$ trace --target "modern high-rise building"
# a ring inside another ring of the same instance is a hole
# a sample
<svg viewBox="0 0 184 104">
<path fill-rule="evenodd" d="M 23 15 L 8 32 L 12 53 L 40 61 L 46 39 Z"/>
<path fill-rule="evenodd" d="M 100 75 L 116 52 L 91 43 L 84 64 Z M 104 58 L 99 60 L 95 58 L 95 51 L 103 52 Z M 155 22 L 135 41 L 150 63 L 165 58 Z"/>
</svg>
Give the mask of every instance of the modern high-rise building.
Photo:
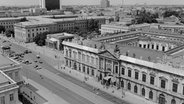
<svg viewBox="0 0 184 104">
<path fill-rule="evenodd" d="M 108 0 L 101 0 L 101 7 L 104 8 L 110 7 L 110 1 Z"/>
<path fill-rule="evenodd" d="M 41 8 L 47 8 L 45 9 L 49 10 L 62 9 L 61 0 L 40 0 L 40 4 Z"/>
</svg>

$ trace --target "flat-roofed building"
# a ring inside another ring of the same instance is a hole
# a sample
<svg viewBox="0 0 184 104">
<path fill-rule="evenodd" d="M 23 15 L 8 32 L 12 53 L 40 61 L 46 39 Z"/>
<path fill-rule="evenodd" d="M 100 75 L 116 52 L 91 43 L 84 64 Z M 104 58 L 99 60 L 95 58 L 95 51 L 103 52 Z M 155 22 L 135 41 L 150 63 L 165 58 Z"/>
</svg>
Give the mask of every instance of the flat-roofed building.
<svg viewBox="0 0 184 104">
<path fill-rule="evenodd" d="M 21 74 L 22 66 L 17 62 L 9 58 L 2 55 L 0 55 L 0 70 L 6 74 L 13 80 L 18 83 L 22 81 L 22 78 L 20 74 Z"/>
<path fill-rule="evenodd" d="M 58 33 L 54 34 L 48 34 L 47 37 L 46 42 L 46 46 L 51 48 L 59 50 L 63 50 L 63 47 L 62 42 L 65 41 L 72 41 L 73 37 L 74 39 L 74 34 L 62 33 Z"/>
<path fill-rule="evenodd" d="M 0 18 L 0 25 L 5 27 L 5 30 L 14 30 L 14 24 L 18 23 L 19 21 L 20 23 L 21 18 Z"/>
<path fill-rule="evenodd" d="M 3 104 L 22 104 L 18 99 L 18 88 L 19 88 L 15 81 L 14 81 L 9 77 L 1 71 L 0 72 L 0 103 Z"/>
<path fill-rule="evenodd" d="M 29 42 L 33 42 L 34 37 L 36 37 L 36 35 L 47 32 L 52 32 L 57 30 L 54 29 L 58 29 L 55 26 L 55 24 L 51 22 L 41 21 L 29 21 L 27 22 L 22 22 L 15 24 L 15 29 L 14 27 L 15 33 L 15 39 L 20 40 L 18 41 Z"/>
<path fill-rule="evenodd" d="M 39 34 L 45 32 L 51 32 L 49 33 L 59 32 L 64 30 L 71 31 L 69 30 L 74 30 L 76 28 L 82 30 L 86 30 L 89 24 L 87 23 L 91 20 L 93 20 L 97 21 L 99 26 L 102 24 L 105 24 L 106 20 L 106 17 L 102 16 L 91 17 L 87 17 L 69 16 L 36 16 L 34 17 L 27 17 L 29 21 L 23 22 L 18 23 L 14 25 L 15 37 L 15 39 L 26 42 L 32 42 L 34 37 Z"/>
<path fill-rule="evenodd" d="M 149 28 L 150 26 L 150 24 L 145 24 L 147 23 L 143 24 L 133 25 L 127 26 L 126 23 L 122 22 L 113 22 L 115 23 L 106 24 L 102 24 L 101 27 L 100 32 L 101 30 L 101 34 L 112 33 L 112 34 L 115 33 L 119 33 L 123 32 L 124 33 L 130 31 L 136 31 L 142 29 Z"/>
<path fill-rule="evenodd" d="M 7 58 L 7 57 L 0 55 L 0 103 L 3 104 L 22 104 L 18 99 L 18 88 L 19 88 L 17 84 L 17 83 L 21 81 L 20 73 L 21 67 L 20 65 L 12 60 Z"/>
</svg>

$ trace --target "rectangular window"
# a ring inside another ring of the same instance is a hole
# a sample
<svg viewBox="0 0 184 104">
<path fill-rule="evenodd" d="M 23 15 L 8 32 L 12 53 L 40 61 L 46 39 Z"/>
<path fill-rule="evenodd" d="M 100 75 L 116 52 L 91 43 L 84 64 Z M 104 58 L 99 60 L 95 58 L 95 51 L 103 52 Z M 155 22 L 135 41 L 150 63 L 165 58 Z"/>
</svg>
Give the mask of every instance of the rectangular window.
<svg viewBox="0 0 184 104">
<path fill-rule="evenodd" d="M 154 85 L 154 76 L 150 76 L 150 84 Z"/>
<path fill-rule="evenodd" d="M 178 86 L 178 84 L 174 83 L 173 82 L 173 86 L 172 90 L 173 92 L 177 92 Z"/>
<path fill-rule="evenodd" d="M 142 81 L 145 82 L 146 82 L 146 74 L 142 74 Z"/>
<path fill-rule="evenodd" d="M 159 50 L 159 45 L 158 46 L 157 44 L 156 49 Z"/>
<path fill-rule="evenodd" d="M 70 48 L 69 53 L 69 57 L 71 58 L 72 57 L 72 53 Z"/>
<path fill-rule="evenodd" d="M 152 49 L 154 49 L 154 45 L 152 43 Z"/>
<path fill-rule="evenodd" d="M 96 65 L 98 65 L 98 58 L 96 58 Z"/>
<path fill-rule="evenodd" d="M 128 70 L 128 77 L 131 77 L 131 70 Z"/>
<path fill-rule="evenodd" d="M 78 52 L 78 58 L 80 62 L 81 59 L 81 52 Z"/>
<path fill-rule="evenodd" d="M 88 54 L 87 56 L 87 61 L 89 64 L 89 58 L 90 58 Z"/>
<path fill-rule="evenodd" d="M 10 94 L 10 101 L 13 101 L 14 99 L 14 94 Z"/>
<path fill-rule="evenodd" d="M 66 57 L 68 57 L 68 50 L 66 50 Z"/>
<path fill-rule="evenodd" d="M 161 80 L 161 88 L 165 88 L 166 81 L 165 80 Z"/>
<path fill-rule="evenodd" d="M 91 57 L 91 62 L 93 66 L 94 63 L 94 57 Z"/>
<path fill-rule="evenodd" d="M 135 79 L 137 79 L 138 81 L 139 73 L 137 72 L 135 72 Z"/>
<path fill-rule="evenodd" d="M 118 71 L 118 66 L 116 64 L 115 68 L 115 72 L 117 75 Z"/>
<path fill-rule="evenodd" d="M 1 104 L 5 104 L 5 96 L 1 96 L 3 97 L 0 97 Z"/>
<path fill-rule="evenodd" d="M 85 61 L 85 56 L 86 55 L 82 54 L 82 59 L 84 63 Z"/>
<path fill-rule="evenodd" d="M 121 73 L 123 76 L 125 74 L 125 70 L 126 69 L 122 68 Z"/>
</svg>

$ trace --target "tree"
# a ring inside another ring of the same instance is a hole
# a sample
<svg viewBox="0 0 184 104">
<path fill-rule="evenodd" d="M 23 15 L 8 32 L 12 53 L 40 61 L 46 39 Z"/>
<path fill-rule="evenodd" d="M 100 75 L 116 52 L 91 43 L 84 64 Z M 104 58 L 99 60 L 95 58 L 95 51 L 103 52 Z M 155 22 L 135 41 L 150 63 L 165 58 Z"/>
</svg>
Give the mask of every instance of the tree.
<svg viewBox="0 0 184 104">
<path fill-rule="evenodd" d="M 37 35 L 36 36 L 33 40 L 38 46 L 44 46 L 45 45 L 45 41 L 47 37 L 48 32 L 45 32 Z"/>
<path fill-rule="evenodd" d="M 5 32 L 5 27 L 1 25 L 0 26 L 0 32 Z"/>
<path fill-rule="evenodd" d="M 168 10 L 167 10 L 162 14 L 164 18 L 169 17 L 173 15 L 177 17 L 179 17 L 179 15 L 180 13 L 176 11 Z"/>
<path fill-rule="evenodd" d="M 132 24 L 136 24 L 149 23 L 158 23 L 158 21 L 156 19 L 157 15 L 156 14 L 152 14 L 149 12 L 142 11 L 144 12 L 140 12 L 135 19 L 132 20 Z"/>
<path fill-rule="evenodd" d="M 26 17 L 23 18 L 22 19 L 21 17 L 20 22 L 24 22 L 28 21 Z"/>
<path fill-rule="evenodd" d="M 6 36 L 9 37 L 14 36 L 14 31 L 12 30 L 6 30 L 5 33 Z"/>
</svg>

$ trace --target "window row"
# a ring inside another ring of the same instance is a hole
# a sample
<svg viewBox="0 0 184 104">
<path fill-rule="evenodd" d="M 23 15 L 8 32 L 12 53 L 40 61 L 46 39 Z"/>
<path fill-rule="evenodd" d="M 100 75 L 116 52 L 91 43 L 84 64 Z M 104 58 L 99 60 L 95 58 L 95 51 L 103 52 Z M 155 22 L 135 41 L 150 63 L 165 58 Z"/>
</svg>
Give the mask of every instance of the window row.
<svg viewBox="0 0 184 104">
<path fill-rule="evenodd" d="M 166 89 L 166 84 L 167 80 L 165 79 L 160 79 L 160 86 L 161 88 Z M 173 81 L 172 87 L 172 91 L 177 93 L 178 91 L 178 83 L 174 83 Z M 149 83 L 152 85 L 156 84 L 155 83 L 155 76 L 151 75 L 148 77 L 150 77 L 149 81 L 150 79 Z M 142 73 L 142 81 L 145 82 L 147 81 L 147 77 L 145 73 Z M 139 80 L 139 72 L 137 71 L 135 71 L 135 76 L 133 77 L 137 80 Z M 132 77 L 132 70 L 128 70 L 128 77 Z M 123 75 L 125 75 L 125 70 L 126 69 L 122 68 L 121 73 Z M 184 94 L 184 85 L 183 87 L 183 96 Z"/>
<path fill-rule="evenodd" d="M 6 104 L 5 96 L 1 96 L 0 99 L 0 104 Z M 10 103 L 12 101 L 14 101 L 14 94 L 9 94 L 9 99 Z"/>
</svg>

